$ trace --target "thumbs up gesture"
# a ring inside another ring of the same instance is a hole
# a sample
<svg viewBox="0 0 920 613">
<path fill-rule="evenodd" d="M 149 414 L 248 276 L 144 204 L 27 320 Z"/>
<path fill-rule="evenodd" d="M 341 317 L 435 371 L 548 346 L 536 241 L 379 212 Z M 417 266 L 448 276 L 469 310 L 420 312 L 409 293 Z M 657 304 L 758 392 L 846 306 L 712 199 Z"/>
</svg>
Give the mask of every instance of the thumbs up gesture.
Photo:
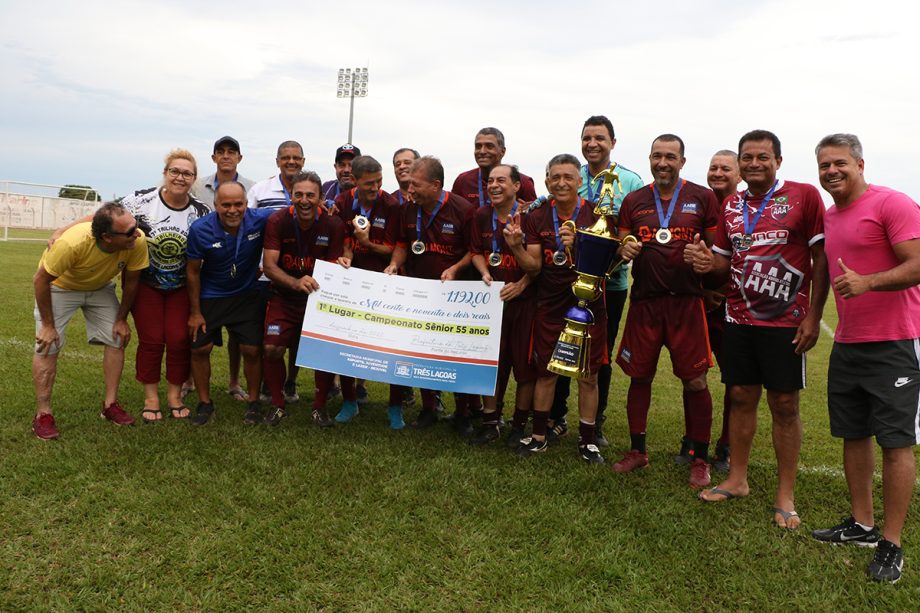
<svg viewBox="0 0 920 613">
<path fill-rule="evenodd" d="M 863 294 L 871 289 L 868 277 L 860 274 L 848 268 L 840 258 L 836 262 L 843 274 L 838 276 L 834 280 L 834 288 L 842 298 L 847 299 Z"/>
<path fill-rule="evenodd" d="M 686 264 L 690 265 L 696 274 L 705 274 L 712 271 L 714 257 L 712 252 L 706 244 L 702 241 L 699 233 L 697 233 L 691 242 L 685 245 L 683 257 Z"/>
</svg>

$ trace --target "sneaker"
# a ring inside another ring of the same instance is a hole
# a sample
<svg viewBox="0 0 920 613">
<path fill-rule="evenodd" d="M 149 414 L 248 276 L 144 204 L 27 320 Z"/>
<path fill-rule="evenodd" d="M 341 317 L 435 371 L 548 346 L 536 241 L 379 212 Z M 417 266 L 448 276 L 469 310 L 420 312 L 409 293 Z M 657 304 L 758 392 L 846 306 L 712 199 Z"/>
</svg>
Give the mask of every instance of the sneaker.
<svg viewBox="0 0 920 613">
<path fill-rule="evenodd" d="M 341 387 L 339 384 L 335 384 L 329 392 L 328 397 L 329 400 L 332 400 L 341 395 Z"/>
<path fill-rule="evenodd" d="M 866 573 L 873 581 L 896 583 L 901 577 L 903 565 L 903 553 L 902 548 L 885 539 L 881 539 L 878 543 L 874 558 L 867 568 Z"/>
<path fill-rule="evenodd" d="M 416 419 L 412 424 L 412 427 L 417 429 L 433 427 L 438 421 L 437 413 L 432 410 L 427 410 L 423 409 L 418 415 Z"/>
<path fill-rule="evenodd" d="M 682 437 L 680 452 L 673 458 L 676 465 L 687 465 L 692 464 L 694 460 L 692 452 L 693 448 L 693 443 L 686 437 Z"/>
<path fill-rule="evenodd" d="M 261 403 L 258 401 L 249 401 L 246 412 L 245 411 L 243 422 L 247 425 L 254 425 L 263 422 L 263 416 L 261 408 Z"/>
<path fill-rule="evenodd" d="M 470 444 L 476 446 L 483 446 L 491 443 L 494 441 L 499 439 L 501 435 L 500 427 L 496 424 L 482 424 L 470 440 Z"/>
<path fill-rule="evenodd" d="M 603 427 L 606 420 L 606 416 L 602 414 L 597 416 L 595 424 L 595 442 L 597 446 L 602 449 L 605 449 L 609 447 L 609 442 L 603 432 Z"/>
<path fill-rule="evenodd" d="M 557 444 L 568 432 L 567 423 L 565 419 L 560 419 L 547 431 L 546 441 L 550 444 Z"/>
<path fill-rule="evenodd" d="M 325 409 L 314 409 L 312 412 L 312 419 L 315 424 L 321 428 L 326 428 L 333 427 L 335 423 L 328 415 Z"/>
<path fill-rule="evenodd" d="M 728 447 L 716 446 L 715 454 L 712 460 L 712 469 L 721 473 L 728 473 L 730 466 L 730 450 Z"/>
<path fill-rule="evenodd" d="M 196 408 L 196 415 L 191 420 L 192 425 L 202 426 L 208 423 L 214 412 L 214 407 L 212 402 L 204 403 L 199 402 Z"/>
<path fill-rule="evenodd" d="M 296 383 L 292 382 L 284 384 L 283 393 L 284 400 L 286 404 L 290 404 L 298 402 L 300 399 L 299 395 L 296 389 Z"/>
<path fill-rule="evenodd" d="M 647 453 L 643 453 L 636 450 L 629 450 L 620 461 L 615 463 L 611 466 L 611 470 L 618 473 L 627 473 L 637 469 L 643 468 L 649 466 L 649 458 Z"/>
<path fill-rule="evenodd" d="M 59 432 L 56 427 L 54 418 L 50 413 L 36 415 L 33 419 L 32 424 L 32 430 L 36 437 L 45 440 L 51 440 L 59 438 Z"/>
<path fill-rule="evenodd" d="M 364 405 L 369 402 L 369 398 L 367 390 L 364 385 L 356 385 L 356 401 L 358 405 Z"/>
<path fill-rule="evenodd" d="M 709 486 L 711 482 L 709 463 L 700 458 L 696 458 L 691 462 L 690 471 L 689 484 L 691 488 L 700 488 Z"/>
<path fill-rule="evenodd" d="M 466 438 L 473 436 L 475 431 L 471 423 L 471 418 L 468 416 L 462 416 L 454 415 L 452 421 L 452 425 L 455 432 L 461 437 Z"/>
<path fill-rule="evenodd" d="M 401 430 L 405 428 L 405 425 L 402 408 L 401 406 L 392 406 L 388 408 L 388 417 L 391 429 L 396 430 Z"/>
<path fill-rule="evenodd" d="M 521 440 L 519 445 L 515 450 L 515 454 L 521 457 L 530 457 L 537 453 L 545 452 L 548 448 L 548 443 L 546 439 L 539 441 L 531 437 L 528 437 Z"/>
<path fill-rule="evenodd" d="M 435 412 L 439 417 L 446 415 L 446 409 L 443 403 L 440 390 L 435 390 Z"/>
<path fill-rule="evenodd" d="M 359 412 L 359 410 L 356 402 L 350 401 L 346 401 L 336 416 L 335 421 L 339 423 L 346 423 L 352 420 Z"/>
<path fill-rule="evenodd" d="M 403 401 L 402 402 L 404 407 L 408 408 L 414 406 L 416 401 L 415 396 L 414 390 L 411 388 L 407 388 L 404 393 Z"/>
<path fill-rule="evenodd" d="M 593 444 L 588 444 L 586 445 L 579 445 L 578 449 L 579 449 L 580 458 L 590 464 L 604 464 L 604 459 L 597 445 Z"/>
<path fill-rule="evenodd" d="M 134 418 L 123 409 L 117 400 L 107 407 L 104 406 L 100 416 L 101 417 L 118 425 L 124 425 L 128 426 L 133 425 L 135 421 Z"/>
<path fill-rule="evenodd" d="M 876 547 L 882 539 L 876 526 L 866 530 L 859 526 L 854 518 L 851 516 L 844 519 L 841 523 L 830 528 L 811 531 L 812 537 L 817 540 L 837 544 L 850 543 L 861 546 L 868 547 Z"/>
<path fill-rule="evenodd" d="M 275 406 L 272 406 L 264 418 L 264 424 L 271 426 L 277 426 L 287 414 L 284 408 Z"/>
<path fill-rule="evenodd" d="M 511 428 L 506 439 L 506 444 L 510 449 L 515 449 L 520 445 L 522 441 L 525 437 L 525 432 L 523 429 L 519 429 Z"/>
</svg>

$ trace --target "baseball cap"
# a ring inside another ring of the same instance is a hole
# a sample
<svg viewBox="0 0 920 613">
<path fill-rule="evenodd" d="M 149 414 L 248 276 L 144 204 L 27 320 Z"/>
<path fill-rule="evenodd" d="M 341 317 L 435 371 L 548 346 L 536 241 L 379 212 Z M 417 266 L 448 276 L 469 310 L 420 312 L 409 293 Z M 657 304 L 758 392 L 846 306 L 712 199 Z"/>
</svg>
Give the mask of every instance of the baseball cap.
<svg viewBox="0 0 920 613">
<path fill-rule="evenodd" d="M 233 147 L 238 153 L 241 152 L 240 146 L 237 140 L 230 136 L 224 136 L 216 141 L 213 148 L 215 152 L 223 145 L 229 145 Z"/>
<path fill-rule="evenodd" d="M 335 162 L 339 162 L 341 157 L 345 155 L 350 155 L 353 157 L 357 157 L 361 155 L 360 149 L 357 147 L 349 143 L 347 143 L 337 148 L 335 156 Z"/>
</svg>

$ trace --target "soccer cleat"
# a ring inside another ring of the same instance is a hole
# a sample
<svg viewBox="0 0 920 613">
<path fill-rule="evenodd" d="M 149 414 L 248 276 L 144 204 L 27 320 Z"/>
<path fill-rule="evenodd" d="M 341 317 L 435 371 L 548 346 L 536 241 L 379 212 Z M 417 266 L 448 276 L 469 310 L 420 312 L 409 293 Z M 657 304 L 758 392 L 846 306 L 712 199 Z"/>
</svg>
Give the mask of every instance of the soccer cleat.
<svg viewBox="0 0 920 613">
<path fill-rule="evenodd" d="M 687 437 L 683 437 L 682 439 L 680 451 L 674 458 L 674 463 L 678 465 L 686 465 L 691 464 L 694 460 L 692 451 L 693 449 L 693 444 Z"/>
<path fill-rule="evenodd" d="M 198 426 L 202 426 L 208 423 L 214 412 L 214 407 L 212 402 L 205 403 L 199 402 L 196 408 L 196 415 L 190 420 L 191 424 Z"/>
<path fill-rule="evenodd" d="M 265 416 L 264 421 L 265 424 L 271 426 L 278 426 L 280 423 L 287 414 L 284 408 L 275 406 L 272 406 Z"/>
<path fill-rule="evenodd" d="M 36 437 L 43 440 L 50 440 L 57 439 L 60 434 L 56 427 L 55 421 L 53 417 L 50 413 L 36 415 L 33 419 L 32 424 L 32 430 Z"/>
<path fill-rule="evenodd" d="M 135 421 L 133 417 L 126 412 L 116 400 L 107 407 L 103 406 L 103 410 L 100 414 L 101 417 L 118 425 L 124 425 L 128 426 L 133 425 Z"/>
<path fill-rule="evenodd" d="M 530 457 L 537 453 L 545 452 L 548 448 L 548 443 L 546 439 L 539 441 L 531 437 L 521 439 L 519 446 L 515 449 L 515 454 L 521 457 Z"/>
<path fill-rule="evenodd" d="M 284 400 L 286 404 L 290 404 L 298 402 L 300 398 L 296 388 L 296 382 L 286 382 L 283 389 L 283 394 Z"/>
<path fill-rule="evenodd" d="M 369 397 L 367 389 L 364 385 L 356 385 L 356 401 L 358 405 L 366 405 L 369 401 Z"/>
<path fill-rule="evenodd" d="M 520 445 L 522 441 L 525 437 L 525 433 L 524 429 L 519 429 L 511 428 L 506 439 L 506 443 L 508 447 L 512 449 L 516 449 Z"/>
<path fill-rule="evenodd" d="M 710 471 L 710 466 L 706 461 L 700 458 L 696 458 L 691 462 L 690 470 L 689 485 L 693 488 L 700 488 L 709 486 L 711 482 Z"/>
<path fill-rule="evenodd" d="M 841 523 L 830 528 L 811 531 L 812 537 L 817 540 L 837 544 L 849 543 L 865 547 L 876 547 L 881 539 L 880 533 L 876 527 L 866 530 L 860 526 L 852 516 L 844 519 Z"/>
<path fill-rule="evenodd" d="M 881 539 L 878 543 L 874 558 L 867 568 L 866 572 L 869 577 L 875 581 L 882 582 L 896 583 L 901 577 L 903 565 L 903 553 L 902 548 L 885 539 Z"/>
<path fill-rule="evenodd" d="M 412 423 L 412 427 L 418 429 L 426 428 L 434 426 L 438 420 L 436 412 L 433 410 L 428 410 L 424 409 L 418 413 L 416 420 Z"/>
<path fill-rule="evenodd" d="M 716 446 L 715 455 L 712 461 L 712 468 L 716 471 L 722 473 L 726 473 L 729 471 L 730 463 L 730 450 L 728 447 Z"/>
<path fill-rule="evenodd" d="M 648 454 L 640 452 L 636 450 L 629 450 L 620 461 L 615 463 L 611 466 L 611 470 L 618 473 L 627 473 L 637 469 L 646 468 L 649 464 Z"/>
<path fill-rule="evenodd" d="M 261 403 L 258 401 L 250 401 L 248 404 L 247 409 L 244 415 L 244 424 L 249 425 L 254 425 L 263 422 L 263 415 L 261 409 Z"/>
<path fill-rule="evenodd" d="M 346 423 L 352 420 L 359 412 L 359 410 L 356 402 L 352 401 L 345 401 L 342 407 L 336 416 L 335 421 L 339 423 Z"/>
<path fill-rule="evenodd" d="M 314 423 L 318 426 L 322 428 L 327 428 L 332 427 L 336 424 L 328 415 L 325 409 L 314 409 L 312 413 L 312 419 Z"/>
<path fill-rule="evenodd" d="M 388 417 L 391 429 L 396 430 L 400 430 L 404 429 L 405 425 L 403 414 L 401 406 L 390 406 L 388 409 Z"/>
<path fill-rule="evenodd" d="M 501 435 L 500 428 L 497 424 L 482 424 L 473 437 L 469 441 L 471 445 L 478 446 L 486 445 L 494 441 L 499 439 Z"/>
<path fill-rule="evenodd" d="M 581 459 L 590 464 L 604 464 L 604 459 L 597 445 L 593 444 L 588 444 L 586 445 L 579 445 L 578 449 Z"/>
<path fill-rule="evenodd" d="M 557 444 L 568 432 L 567 421 L 564 418 L 557 421 L 547 432 L 546 440 L 551 444 Z"/>
</svg>

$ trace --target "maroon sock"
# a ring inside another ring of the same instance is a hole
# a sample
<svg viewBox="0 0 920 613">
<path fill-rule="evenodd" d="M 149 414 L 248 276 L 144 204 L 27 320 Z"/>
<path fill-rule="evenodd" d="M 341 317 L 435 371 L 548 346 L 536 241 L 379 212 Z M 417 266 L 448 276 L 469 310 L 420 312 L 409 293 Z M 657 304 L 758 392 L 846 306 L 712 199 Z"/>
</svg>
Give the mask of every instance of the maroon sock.
<svg viewBox="0 0 920 613">
<path fill-rule="evenodd" d="M 264 356 L 263 361 L 263 378 L 270 392 L 272 405 L 283 408 L 285 406 L 283 390 L 284 381 L 286 376 L 286 368 L 283 358 L 275 359 L 270 359 Z"/>
<path fill-rule="evenodd" d="M 588 424 L 580 420 L 579 425 L 579 445 L 581 446 L 591 444 L 596 444 L 596 429 L 594 423 Z"/>
<path fill-rule="evenodd" d="M 455 401 L 455 414 L 459 417 L 469 417 L 470 415 L 472 401 L 475 397 L 471 395 L 462 393 L 454 393 Z"/>
<path fill-rule="evenodd" d="M 356 402 L 356 393 L 355 378 L 340 375 L 340 382 L 343 401 L 347 401 Z"/>
<path fill-rule="evenodd" d="M 727 388 L 727 386 L 724 391 L 723 402 L 723 409 L 722 430 L 717 445 L 720 447 L 729 447 L 730 443 L 729 435 L 730 419 L 730 409 L 731 403 Z"/>
<path fill-rule="evenodd" d="M 687 391 L 683 389 L 682 398 L 683 407 L 684 423 L 685 423 L 684 436 L 685 438 L 689 437 L 690 425 L 690 412 L 688 406 L 688 402 Z"/>
<path fill-rule="evenodd" d="M 422 410 L 431 411 L 435 411 L 435 394 L 433 390 L 422 389 L 420 390 L 422 402 Z"/>
<path fill-rule="evenodd" d="M 391 384 L 389 388 L 389 395 L 388 402 L 390 407 L 395 406 L 402 406 L 406 388 L 402 386 L 396 385 Z"/>
<path fill-rule="evenodd" d="M 545 436 L 547 429 L 547 423 L 549 416 L 549 412 L 543 411 L 534 411 L 533 417 L 532 430 L 533 434 L 539 436 Z"/>
<path fill-rule="evenodd" d="M 712 417 L 712 400 L 708 388 L 698 391 L 687 391 L 686 394 L 688 412 L 690 416 L 690 427 L 687 434 L 689 439 L 696 442 L 704 442 L 708 445 L 711 437 Z"/>
<path fill-rule="evenodd" d="M 333 384 L 334 378 L 334 374 L 320 371 L 314 371 L 314 379 L 317 390 L 313 405 L 313 409 L 324 409 L 327 401 L 329 392 Z"/>
<path fill-rule="evenodd" d="M 641 382 L 632 378 L 628 391 L 627 398 L 627 414 L 630 433 L 633 434 L 644 433 L 647 429 L 647 421 L 651 397 L 651 382 Z"/>
<path fill-rule="evenodd" d="M 521 409 L 516 407 L 513 414 L 512 421 L 512 429 L 517 430 L 522 430 L 526 427 L 527 421 L 530 411 L 526 409 Z"/>
</svg>

